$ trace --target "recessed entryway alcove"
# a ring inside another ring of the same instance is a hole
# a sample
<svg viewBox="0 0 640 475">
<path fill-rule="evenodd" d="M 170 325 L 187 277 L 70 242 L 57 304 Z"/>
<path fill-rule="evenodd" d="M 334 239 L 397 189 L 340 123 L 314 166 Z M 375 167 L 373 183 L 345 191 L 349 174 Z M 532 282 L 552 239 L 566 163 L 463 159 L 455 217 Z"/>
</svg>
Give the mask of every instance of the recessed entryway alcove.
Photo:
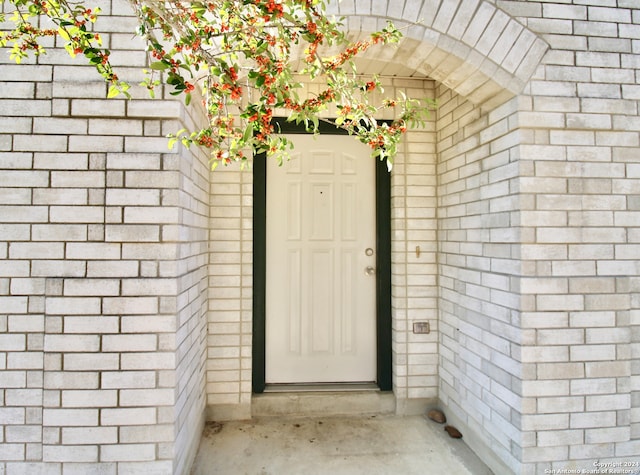
<svg viewBox="0 0 640 475">
<path fill-rule="evenodd" d="M 517 296 L 507 275 L 518 262 L 513 247 L 518 242 L 517 229 L 509 219 L 510 206 L 517 206 L 517 193 L 509 184 L 517 175 L 517 117 L 520 105 L 518 97 L 548 48 L 543 41 L 490 2 L 480 2 L 471 13 L 456 4 L 450 16 L 438 11 L 428 21 L 416 22 L 425 12 L 404 11 L 409 17 L 391 17 L 406 33 L 398 48 L 364 55 L 357 66 L 363 74 L 378 73 L 386 93 L 437 99 L 439 106 L 423 129 L 409 131 L 394 164 L 384 199 L 390 207 L 382 227 L 388 229 L 388 283 L 383 284 L 390 311 L 381 324 L 378 318 L 377 338 L 386 331 L 385 341 L 376 340 L 376 359 L 386 363 L 376 365 L 374 378 L 343 382 L 372 383 L 376 389 L 391 390 L 394 413 L 418 413 L 431 404 L 443 404 L 462 417 L 460 423 L 471 428 L 469 440 L 485 438 L 488 429 L 476 424 L 476 414 L 467 413 L 467 405 L 475 400 L 474 389 L 481 378 L 519 377 L 516 366 L 507 370 L 486 356 L 486 340 L 509 342 L 501 334 L 502 314 L 518 310 L 507 302 Z M 238 235 L 238 243 L 213 242 L 210 262 L 224 262 L 214 280 L 225 284 L 229 297 L 212 304 L 210 315 L 210 356 L 208 376 L 210 418 L 248 418 L 260 405 L 254 394 L 264 390 L 265 374 L 264 321 L 255 319 L 256 314 L 264 311 L 264 296 L 270 276 L 256 249 L 256 234 L 269 218 L 265 213 L 267 197 L 261 163 L 254 162 L 252 173 L 222 170 L 218 185 L 212 184 L 212 216 L 233 213 L 240 228 L 217 232 L 221 235 Z M 344 16 L 354 38 L 365 35 L 366 25 L 379 24 L 385 19 L 374 14 L 374 4 L 366 15 L 342 10 L 345 2 L 333 6 Z M 366 265 L 366 246 L 358 251 L 356 271 L 361 275 L 368 266 L 379 272 L 380 260 Z M 413 333 L 415 323 L 430 323 L 430 334 Z M 322 135 L 318 142 L 330 147 L 331 136 Z M 507 303 L 497 303 L 491 295 L 505 296 Z M 513 340 L 517 341 L 518 327 L 512 326 Z M 330 195 L 318 195 L 318 206 Z M 310 93 L 322 85 L 308 84 Z M 390 410 L 388 401 L 378 406 Z M 296 298 L 287 305 L 300 305 Z M 312 378 L 299 383 L 316 383 Z"/>
</svg>

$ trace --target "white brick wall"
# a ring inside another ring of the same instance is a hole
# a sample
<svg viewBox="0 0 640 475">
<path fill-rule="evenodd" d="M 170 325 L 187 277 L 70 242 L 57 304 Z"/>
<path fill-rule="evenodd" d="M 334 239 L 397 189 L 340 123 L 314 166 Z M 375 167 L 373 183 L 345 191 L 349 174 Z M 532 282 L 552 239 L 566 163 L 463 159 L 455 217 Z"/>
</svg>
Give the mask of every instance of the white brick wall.
<svg viewBox="0 0 640 475">
<path fill-rule="evenodd" d="M 632 5 L 627 4 L 614 8 L 602 8 L 598 5 L 543 5 L 542 20 L 535 24 L 553 50 L 530 84 L 531 100 L 522 103 L 528 135 L 521 150 L 521 159 L 531 164 L 521 190 L 531 212 L 521 216 L 522 225 L 531 228 L 529 241 L 523 242 L 523 268 L 535 272 L 536 279 L 523 289 L 523 319 L 536 337 L 532 342 L 538 350 L 527 360 L 534 366 L 538 381 L 522 395 L 537 401 L 534 410 L 555 414 L 568 413 L 570 418 L 550 429 L 527 424 L 532 440 L 556 447 L 554 452 L 532 447 L 523 449 L 522 460 L 533 474 L 547 468 L 565 468 L 567 458 L 588 468 L 594 459 L 618 461 L 631 454 L 625 447 L 633 446 L 637 398 L 630 389 L 636 376 L 632 376 L 630 358 L 634 358 L 630 322 L 633 294 L 629 283 L 637 273 L 637 255 L 625 254 L 624 249 L 632 249 L 636 238 L 628 232 L 638 217 L 632 203 L 637 185 L 629 171 L 638 157 L 637 103 L 624 92 L 623 84 L 634 83 L 637 72 L 630 61 L 634 35 L 627 36 L 623 31 L 634 30 Z M 555 394 L 539 394 L 534 390 L 561 381 L 569 381 Z M 570 29 L 546 30 L 563 21 Z M 517 14 L 518 4 L 513 2 L 513 10 Z"/>
<path fill-rule="evenodd" d="M 426 129 L 409 133 L 392 174 L 393 382 L 399 412 L 438 398 L 450 419 L 461 427 L 467 441 L 499 472 L 538 473 L 554 468 L 592 468 L 593 462 L 631 459 L 640 453 L 640 197 L 640 85 L 640 11 L 636 0 L 565 2 L 482 1 L 470 11 L 467 2 L 332 2 L 354 31 L 383 27 L 387 17 L 408 28 L 401 47 L 375 56 L 386 63 L 383 73 L 422 74 L 429 80 L 385 80 L 390 95 L 396 87 L 416 96 L 438 97 L 440 108 Z M 146 100 L 144 90 L 134 90 L 135 100 L 105 100 L 106 87 L 93 72 L 51 47 L 49 55 L 17 67 L 0 55 L 0 273 L 0 469 L 8 473 L 185 473 L 196 446 L 205 413 L 250 416 L 252 355 L 252 174 L 231 168 L 210 173 L 204 156 L 166 148 L 165 134 L 200 119 L 172 99 Z M 99 23 L 122 76 L 137 82 L 145 60 L 140 42 L 130 39 L 134 24 L 125 1 L 99 2 L 110 18 Z M 433 333 L 414 336 L 411 323 L 428 319 Z"/>
<path fill-rule="evenodd" d="M 425 129 L 409 132 L 403 143 L 391 174 L 392 289 L 392 306 L 393 374 L 394 390 L 398 403 L 398 410 L 403 411 L 404 400 L 432 400 L 437 397 L 437 350 L 438 332 L 437 304 L 436 255 L 437 223 L 436 219 L 435 130 L 435 113 Z M 396 95 L 400 90 L 410 96 L 434 98 L 434 82 L 398 80 L 394 82 Z M 432 334 L 413 334 L 413 324 L 416 320 L 429 322 Z M 393 93 L 386 87 L 385 92 Z"/>
<path fill-rule="evenodd" d="M 2 176 L 0 242 L 0 324 L 2 328 L 2 432 L 0 447 L 3 473 L 185 473 L 197 447 L 204 418 L 204 377 L 207 298 L 208 166 L 206 157 L 168 151 L 164 134 L 182 126 L 175 120 L 192 121 L 175 101 L 157 101 L 150 107 L 146 101 L 104 100 L 106 87 L 90 69 L 74 62 L 61 66 L 64 55 L 52 48 L 49 55 L 40 59 L 41 65 L 2 66 L 3 143 L 7 144 L 0 153 Z M 114 54 L 118 64 L 136 69 L 144 65 L 144 53 L 129 42 L 119 41 L 121 50 Z M 132 18 L 113 16 L 105 20 L 107 44 L 132 31 Z M 127 14 L 129 6 L 118 2 L 113 11 Z M 53 76 L 55 82 L 45 95 L 42 91 Z M 104 1 L 103 10 L 109 14 L 112 4 Z"/>
<path fill-rule="evenodd" d="M 463 419 L 466 426 L 478 433 L 509 467 L 515 471 L 519 463 L 517 450 L 522 444 L 519 427 L 523 406 L 520 390 L 523 370 L 520 354 L 521 335 L 519 321 L 518 277 L 521 273 L 517 245 L 521 238 L 517 213 L 521 204 L 517 194 L 517 158 L 512 141 L 517 123 L 517 98 L 488 113 L 482 112 L 448 89 L 441 87 L 438 91 L 438 147 L 440 154 L 438 165 L 438 185 L 440 310 L 440 399 L 447 408 Z"/>
</svg>

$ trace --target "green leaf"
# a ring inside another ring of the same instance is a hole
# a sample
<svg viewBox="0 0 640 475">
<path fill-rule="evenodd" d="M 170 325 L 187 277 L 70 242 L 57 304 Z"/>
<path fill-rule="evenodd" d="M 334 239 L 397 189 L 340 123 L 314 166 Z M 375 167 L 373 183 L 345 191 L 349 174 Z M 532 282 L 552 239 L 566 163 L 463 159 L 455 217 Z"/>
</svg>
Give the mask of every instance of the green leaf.
<svg viewBox="0 0 640 475">
<path fill-rule="evenodd" d="M 248 124 L 244 131 L 243 137 L 243 141 L 248 142 L 250 141 L 253 135 L 253 126 L 250 124 Z"/>
<path fill-rule="evenodd" d="M 158 62 L 151 63 L 150 67 L 152 70 L 161 71 L 168 69 L 170 65 L 162 61 L 156 61 Z"/>
<path fill-rule="evenodd" d="M 58 35 L 64 39 L 64 40 L 69 41 L 70 39 L 70 37 L 65 29 L 61 27 L 59 27 L 58 30 Z"/>
<path fill-rule="evenodd" d="M 113 85 L 109 88 L 107 97 L 110 98 L 111 98 L 115 97 L 119 95 L 120 91 L 116 85 Z"/>
</svg>

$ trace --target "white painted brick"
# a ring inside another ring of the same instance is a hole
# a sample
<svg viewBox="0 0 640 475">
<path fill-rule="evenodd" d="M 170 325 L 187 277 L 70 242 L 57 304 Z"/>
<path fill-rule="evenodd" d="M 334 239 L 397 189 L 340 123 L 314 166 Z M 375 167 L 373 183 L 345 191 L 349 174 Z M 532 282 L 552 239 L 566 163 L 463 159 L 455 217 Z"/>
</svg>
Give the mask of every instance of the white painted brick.
<svg viewBox="0 0 640 475">
<path fill-rule="evenodd" d="M 124 444 L 120 445 L 102 445 L 100 451 L 100 457 L 102 461 L 108 462 L 115 461 L 119 462 L 134 461 L 155 460 L 156 446 L 153 444 Z"/>
<path fill-rule="evenodd" d="M 42 354 L 36 350 L 31 352 L 11 352 L 6 355 L 6 369 L 43 369 L 43 361 Z"/>
<path fill-rule="evenodd" d="M 45 351 L 54 352 L 95 352 L 100 350 L 100 338 L 96 335 L 55 335 L 49 334 L 45 336 Z"/>
<path fill-rule="evenodd" d="M 583 443 L 584 435 L 582 430 L 564 430 L 560 431 L 542 431 L 538 432 L 538 447 L 547 447 L 567 445 L 578 445 Z"/>
<path fill-rule="evenodd" d="M 538 364 L 537 371 L 539 379 L 567 379 L 584 378 L 585 374 L 585 369 L 584 364 L 578 363 L 567 363 L 560 362 L 556 363 L 548 363 Z"/>
<path fill-rule="evenodd" d="M 87 263 L 87 277 L 120 277 L 124 278 L 129 277 L 138 277 L 139 266 L 137 261 L 92 261 Z"/>
<path fill-rule="evenodd" d="M 554 396 L 561 396 L 569 393 L 569 381 L 546 380 L 548 381 L 524 381 L 522 384 L 522 396 L 527 397 Z"/>
<path fill-rule="evenodd" d="M 62 427 L 62 443 L 66 445 L 82 445 L 105 444 L 110 444 L 117 443 L 118 439 L 118 435 L 117 428 L 113 427 L 79 427 L 75 428 L 71 427 Z"/>
<path fill-rule="evenodd" d="M 107 153 L 107 168 L 110 169 L 135 170 L 156 170 L 160 169 L 160 154 L 144 153 L 139 154 L 119 153 Z"/>
<path fill-rule="evenodd" d="M 156 376 L 154 371 L 123 371 L 121 372 L 103 372 L 101 375 L 101 386 L 104 388 L 111 388 L 115 389 L 126 388 L 152 388 L 156 386 Z"/>
<path fill-rule="evenodd" d="M 108 100 L 98 101 L 94 99 L 73 99 L 71 102 L 71 106 L 72 114 L 77 117 L 82 116 L 90 117 L 95 116 L 95 111 L 99 109 L 101 117 L 107 116 L 120 117 L 124 115 L 125 109 L 125 102 L 121 100 Z"/>
<path fill-rule="evenodd" d="M 566 295 L 562 296 L 556 295 L 540 295 L 536 297 L 536 306 L 539 311 L 578 311 L 584 309 L 584 296 L 578 295 Z"/>
<path fill-rule="evenodd" d="M 117 391 L 113 390 L 62 390 L 62 406 L 72 408 L 85 407 L 112 407 L 117 405 L 118 401 Z"/>
<path fill-rule="evenodd" d="M 566 346 L 549 346 L 545 347 L 524 347 L 521 349 L 522 359 L 523 362 L 559 362 L 568 361 L 569 355 L 569 348 Z"/>
<path fill-rule="evenodd" d="M 64 463 L 63 475 L 83 475 L 90 473 L 97 475 L 117 475 L 117 463 L 77 463 Z"/>
<path fill-rule="evenodd" d="M 629 394 L 618 394 L 614 395 L 602 395 L 586 396 L 586 411 L 600 411 L 615 410 L 628 409 L 630 406 Z"/>
<path fill-rule="evenodd" d="M 141 121 L 134 120 L 110 119 L 89 119 L 89 134 L 94 135 L 142 135 L 142 125 Z"/>
<path fill-rule="evenodd" d="M 54 205 L 58 204 L 83 205 L 88 204 L 88 196 L 86 190 L 78 189 L 35 189 L 33 192 L 33 200 L 35 204 L 50 204 Z"/>
<path fill-rule="evenodd" d="M 122 282 L 122 295 L 134 295 L 138 296 L 151 295 L 175 295 L 177 282 L 173 279 L 127 279 Z"/>
<path fill-rule="evenodd" d="M 103 300 L 103 310 L 104 314 L 125 314 L 130 315 L 143 314 L 155 314 L 159 310 L 157 297 L 116 297 L 110 298 L 108 297 Z"/>
<path fill-rule="evenodd" d="M 41 434 L 42 430 L 40 426 L 34 425 L 27 425 L 23 426 L 8 426 L 5 428 L 6 436 L 5 438 L 7 443 L 39 443 L 41 440 Z"/>
<path fill-rule="evenodd" d="M 66 247 L 66 257 L 69 259 L 111 260 L 120 258 L 121 251 L 120 244 L 110 243 L 69 243 Z"/>
<path fill-rule="evenodd" d="M 3 170 L 2 176 L 0 178 L 0 187 L 14 187 L 18 186 L 23 187 L 44 187 L 48 186 L 49 173 L 42 171 L 7 170 Z"/>
<path fill-rule="evenodd" d="M 67 409 L 45 408 L 43 410 L 43 425 L 46 426 L 98 426 L 99 417 L 99 413 L 97 409 Z"/>
<path fill-rule="evenodd" d="M 55 371 L 47 371 L 44 375 L 44 387 L 47 389 L 97 389 L 99 386 L 99 376 L 97 372 L 77 372 Z"/>
<path fill-rule="evenodd" d="M 65 316 L 63 320 L 65 334 L 80 334 L 85 333 L 89 334 L 110 333 L 118 333 L 119 321 L 117 317 L 110 317 L 102 315 L 100 316 Z"/>
<path fill-rule="evenodd" d="M 160 194 L 159 190 L 151 189 L 146 190 L 136 189 L 108 189 L 106 195 L 106 205 L 131 205 L 136 206 L 147 205 L 152 206 L 160 204 Z"/>
<path fill-rule="evenodd" d="M 601 378 L 597 379 L 591 379 L 571 380 L 571 393 L 576 395 L 581 394 L 589 395 L 590 394 L 601 394 L 616 393 L 616 380 L 613 378 Z"/>
<path fill-rule="evenodd" d="M 126 185 L 130 187 L 141 188 L 178 188 L 180 184 L 180 176 L 178 172 L 174 171 L 127 171 L 125 174 Z"/>
<path fill-rule="evenodd" d="M 176 319 L 172 316 L 155 315 L 153 316 L 126 316 L 122 317 L 122 331 L 128 333 L 143 333 L 154 332 L 163 333 L 176 331 Z"/>
<path fill-rule="evenodd" d="M 572 428 L 582 428 L 605 427 L 614 427 L 616 424 L 616 414 L 613 410 L 608 412 L 596 412 L 574 413 L 570 415 L 570 423 Z"/>
<path fill-rule="evenodd" d="M 125 223 L 174 223 L 178 222 L 179 210 L 178 208 L 170 207 L 141 207 L 127 206 L 124 210 L 124 219 Z"/>
<path fill-rule="evenodd" d="M 616 444 L 616 455 L 619 457 L 634 457 L 638 452 L 638 447 L 640 444 L 639 440 L 631 440 L 620 444 Z"/>
<path fill-rule="evenodd" d="M 107 225 L 105 231 L 105 241 L 128 242 L 158 242 L 160 239 L 160 227 L 156 225 Z"/>
<path fill-rule="evenodd" d="M 610 428 L 589 429 L 585 430 L 585 442 L 588 444 L 600 444 L 608 442 L 627 441 L 629 440 L 629 427 L 612 427 Z"/>
<path fill-rule="evenodd" d="M 107 426 L 126 426 L 135 424 L 136 425 L 152 425 L 155 427 L 157 423 L 156 413 L 156 409 L 152 407 L 146 408 L 125 408 L 105 409 L 101 410 L 101 424 Z"/>
<path fill-rule="evenodd" d="M 134 426 L 132 425 L 124 426 L 120 429 L 121 439 L 121 443 L 125 444 L 130 443 L 153 442 L 172 442 L 174 435 L 174 426 L 169 424 L 163 425 L 157 424 L 153 426 L 147 425 Z"/>
<path fill-rule="evenodd" d="M 105 177 L 104 172 L 98 171 L 51 171 L 51 187 L 72 188 L 101 188 L 105 186 Z"/>
<path fill-rule="evenodd" d="M 104 335 L 102 338 L 102 351 L 113 352 L 122 352 L 153 351 L 157 349 L 157 337 L 153 335 L 133 334 L 135 335 Z"/>
<path fill-rule="evenodd" d="M 538 398 L 538 413 L 579 413 L 584 412 L 585 402 L 583 397 L 547 397 L 547 398 Z"/>
<path fill-rule="evenodd" d="M 162 461 L 146 462 L 119 462 L 118 467 L 119 475 L 135 475 L 141 473 L 145 473 L 151 475 L 160 475 L 173 472 L 173 462 L 170 460 L 160 460 Z"/>
<path fill-rule="evenodd" d="M 153 101 L 145 100 L 141 101 L 133 100 L 127 103 L 127 117 L 133 117 L 156 118 L 171 118 L 180 116 L 182 107 L 180 103 L 176 101 L 155 100 Z M 121 114 L 114 114 L 119 116 Z"/>
<path fill-rule="evenodd" d="M 92 135 L 90 143 L 87 141 L 85 136 L 69 136 L 69 151 L 76 152 L 118 152 L 123 151 L 124 145 L 122 137 L 114 136 L 102 136 Z"/>
<path fill-rule="evenodd" d="M 603 444 L 586 444 L 571 446 L 569 448 L 569 460 L 600 459 L 611 457 L 614 452 L 613 443 Z"/>
<path fill-rule="evenodd" d="M 120 283 L 119 280 L 113 279 L 66 279 L 64 283 L 64 290 L 63 295 L 68 296 L 107 296 L 118 295 Z"/>
<path fill-rule="evenodd" d="M 96 206 L 83 206 L 80 213 L 78 207 L 70 206 L 52 206 L 50 210 L 50 221 L 54 223 L 58 222 L 65 223 L 104 223 L 104 208 Z"/>
<path fill-rule="evenodd" d="M 598 21 L 618 23 L 631 23 L 631 10 L 620 8 L 611 8 L 599 6 L 597 4 L 588 7 L 588 16 L 590 21 Z"/>
<path fill-rule="evenodd" d="M 32 239 L 35 241 L 87 241 L 87 229 L 86 225 L 34 225 L 32 229 Z"/>
<path fill-rule="evenodd" d="M 141 353 L 122 354 L 121 359 L 122 370 L 135 370 L 158 369 L 171 369 L 175 368 L 175 354 L 171 352 L 139 352 Z"/>
<path fill-rule="evenodd" d="M 616 361 L 612 362 L 604 361 L 599 362 L 585 363 L 586 376 L 592 378 L 610 377 L 617 376 L 628 376 L 629 372 L 629 361 Z"/>
<path fill-rule="evenodd" d="M 28 301 L 27 297 L 4 297 L 0 297 L 0 307 L 3 308 L 3 312 L 10 313 L 21 313 L 19 314 L 27 313 L 27 309 Z M 5 335 L 0 335 L 0 338 L 4 338 L 2 348 L 8 350 L 16 350 L 15 345 L 19 343 L 12 343 L 13 336 Z M 7 347 L 3 345 L 10 345 Z"/>
<path fill-rule="evenodd" d="M 14 408 L 0 407 L 0 417 L 6 425 L 11 424 L 25 424 L 25 408 L 18 407 Z"/>
<path fill-rule="evenodd" d="M 153 244 L 147 243 L 143 244 L 135 243 L 126 243 L 122 245 L 122 257 L 125 259 L 151 259 L 164 260 L 173 258 L 176 256 L 177 250 L 176 245 L 172 243 Z"/>
<path fill-rule="evenodd" d="M 615 359 L 616 355 L 616 350 L 615 345 L 583 345 L 579 346 L 572 346 L 570 349 L 570 356 L 572 361 L 610 361 Z"/>
<path fill-rule="evenodd" d="M 96 446 L 50 445 L 43 445 L 43 460 L 50 462 L 98 462 L 98 447 Z"/>
<path fill-rule="evenodd" d="M 12 444 L 8 443 L 0 444 L 0 456 L 4 461 L 24 460 L 25 456 L 24 453 L 25 445 L 17 443 Z"/>
<path fill-rule="evenodd" d="M 92 297 L 49 297 L 46 302 L 48 314 L 63 315 L 68 315 L 72 314 L 77 315 L 96 314 L 100 314 L 100 299 Z"/>
<path fill-rule="evenodd" d="M 64 367 L 66 371 L 81 371 L 104 370 L 119 370 L 119 354 L 97 353 L 70 353 L 63 355 Z"/>
<path fill-rule="evenodd" d="M 538 414 L 534 415 L 522 415 L 522 428 L 524 431 L 535 430 L 560 430 L 569 428 L 569 414 L 562 415 L 554 414 Z"/>
<path fill-rule="evenodd" d="M 5 404 L 8 406 L 22 406 L 26 407 L 31 406 L 40 406 L 42 403 L 42 389 L 6 389 L 5 394 Z"/>
</svg>

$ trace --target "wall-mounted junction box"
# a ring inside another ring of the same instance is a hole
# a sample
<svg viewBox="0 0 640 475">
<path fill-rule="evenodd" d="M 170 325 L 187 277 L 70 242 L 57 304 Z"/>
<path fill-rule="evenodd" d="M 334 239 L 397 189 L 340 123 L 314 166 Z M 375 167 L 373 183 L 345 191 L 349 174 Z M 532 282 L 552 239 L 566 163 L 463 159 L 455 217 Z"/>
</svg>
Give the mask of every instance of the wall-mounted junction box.
<svg viewBox="0 0 640 475">
<path fill-rule="evenodd" d="M 430 327 L 429 322 L 413 322 L 413 333 L 416 334 L 429 334 L 430 332 Z"/>
</svg>

